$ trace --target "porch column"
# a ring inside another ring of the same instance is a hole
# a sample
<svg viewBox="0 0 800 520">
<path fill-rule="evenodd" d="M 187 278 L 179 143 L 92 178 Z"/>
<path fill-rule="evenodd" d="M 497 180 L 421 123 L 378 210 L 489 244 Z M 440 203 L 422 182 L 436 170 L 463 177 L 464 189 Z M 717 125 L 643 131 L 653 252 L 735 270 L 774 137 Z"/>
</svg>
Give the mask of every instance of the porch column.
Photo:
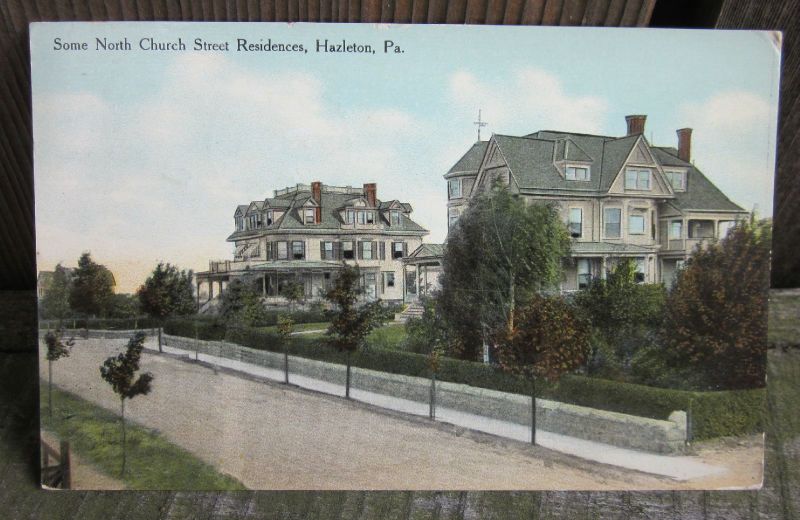
<svg viewBox="0 0 800 520">
<path fill-rule="evenodd" d="M 416 294 L 416 298 L 419 299 L 420 295 L 420 285 L 419 281 L 420 273 L 420 267 L 418 263 L 415 267 L 415 280 Z"/>
<path fill-rule="evenodd" d="M 196 303 L 199 310 L 200 304 L 200 291 L 201 283 L 199 279 L 199 277 L 196 281 Z"/>
<path fill-rule="evenodd" d="M 424 267 L 424 286 L 426 297 L 428 293 L 428 276 L 427 278 L 428 272 L 428 267 L 426 264 Z"/>
<path fill-rule="evenodd" d="M 406 265 L 405 263 L 401 263 L 402 294 L 402 299 L 403 303 L 406 303 Z"/>
<path fill-rule="evenodd" d="M 209 278 L 207 282 L 208 284 L 208 299 L 209 301 L 213 299 L 214 293 L 214 284 L 213 279 Z"/>
<path fill-rule="evenodd" d="M 604 281 L 607 277 L 607 258 L 606 256 L 602 256 L 600 260 L 601 260 L 601 269 L 600 278 Z"/>
<path fill-rule="evenodd" d="M 266 297 L 267 296 L 266 289 L 266 273 L 263 273 L 262 276 L 262 297 Z"/>
<path fill-rule="evenodd" d="M 218 282 L 219 286 L 219 296 L 221 297 L 223 293 L 223 281 L 221 278 Z"/>
</svg>

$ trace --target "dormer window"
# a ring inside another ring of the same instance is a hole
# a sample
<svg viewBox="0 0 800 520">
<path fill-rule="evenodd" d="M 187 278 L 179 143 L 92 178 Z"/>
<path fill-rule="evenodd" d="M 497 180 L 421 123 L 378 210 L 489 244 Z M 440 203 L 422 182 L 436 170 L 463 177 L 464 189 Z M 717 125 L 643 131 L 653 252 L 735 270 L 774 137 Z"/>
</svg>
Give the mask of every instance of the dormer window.
<svg viewBox="0 0 800 520">
<path fill-rule="evenodd" d="M 243 218 L 239 217 L 238 216 L 235 220 L 236 230 L 241 232 L 244 228 L 244 223 Z"/>
<path fill-rule="evenodd" d="M 359 224 L 374 224 L 374 211 L 369 211 L 359 210 L 357 215 Z"/>
<path fill-rule="evenodd" d="M 651 170 L 647 169 L 631 168 L 627 168 L 625 174 L 625 190 L 636 190 L 647 191 L 651 190 Z"/>
<path fill-rule="evenodd" d="M 302 211 L 304 211 L 304 224 L 314 224 L 315 222 L 315 212 L 316 214 L 315 208 L 306 208 Z"/>
<path fill-rule="evenodd" d="M 400 225 L 401 221 L 401 216 L 400 211 L 396 210 L 391 210 L 390 213 L 390 222 L 392 226 L 399 225 Z"/>
<path fill-rule="evenodd" d="M 672 187 L 674 191 L 679 192 L 686 191 L 686 171 L 675 171 L 665 170 L 664 174 L 667 180 Z"/>
<path fill-rule="evenodd" d="M 354 224 L 355 222 L 355 210 L 351 208 L 347 208 L 345 213 L 346 219 L 345 217 L 345 222 L 348 224 Z"/>
<path fill-rule="evenodd" d="M 462 198 L 462 179 L 450 179 L 448 182 L 448 198 L 451 199 Z"/>
<path fill-rule="evenodd" d="M 266 226 L 270 226 L 273 224 L 274 220 L 274 214 L 273 210 L 267 210 L 266 213 Z"/>
<path fill-rule="evenodd" d="M 565 171 L 565 176 L 566 180 L 573 181 L 590 181 L 590 172 L 588 166 L 568 166 Z"/>
</svg>

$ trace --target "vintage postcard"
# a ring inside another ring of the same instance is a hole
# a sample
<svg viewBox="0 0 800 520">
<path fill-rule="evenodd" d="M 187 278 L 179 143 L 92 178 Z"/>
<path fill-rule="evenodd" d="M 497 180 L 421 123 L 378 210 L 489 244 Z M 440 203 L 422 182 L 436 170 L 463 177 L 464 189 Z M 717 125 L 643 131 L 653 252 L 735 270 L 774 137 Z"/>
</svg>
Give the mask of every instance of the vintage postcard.
<svg viewBox="0 0 800 520">
<path fill-rule="evenodd" d="M 767 304 L 781 35 L 773 32 L 515 27 L 219 23 L 35 23 L 31 30 L 40 349 L 42 486 L 61 489 L 468 490 L 618 490 L 757 489 L 763 477 Z"/>
</svg>

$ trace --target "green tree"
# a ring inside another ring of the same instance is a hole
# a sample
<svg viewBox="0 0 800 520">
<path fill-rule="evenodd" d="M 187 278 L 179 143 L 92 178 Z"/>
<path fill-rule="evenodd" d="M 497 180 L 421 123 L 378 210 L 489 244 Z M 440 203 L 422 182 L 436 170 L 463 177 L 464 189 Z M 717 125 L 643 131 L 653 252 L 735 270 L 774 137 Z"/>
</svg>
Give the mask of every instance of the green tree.
<svg viewBox="0 0 800 520">
<path fill-rule="evenodd" d="M 588 353 L 590 328 L 588 323 L 580 315 L 577 310 L 560 296 L 546 296 L 534 294 L 524 308 L 517 308 L 516 327 L 509 336 L 498 338 L 498 358 L 500 366 L 505 371 L 525 377 L 531 382 L 531 443 L 536 444 L 536 412 L 535 399 L 537 378 L 543 378 L 551 382 L 557 382 L 563 374 L 573 371 L 583 364 Z"/>
<path fill-rule="evenodd" d="M 694 367 L 710 389 L 737 389 L 762 387 L 765 383 L 767 336 L 767 324 L 771 231 L 771 223 L 752 220 L 738 223 L 724 239 L 695 249 L 668 296 L 663 331 L 665 353 L 671 366 L 677 368 Z"/>
<path fill-rule="evenodd" d="M 107 358 L 100 368 L 101 377 L 110 384 L 113 390 L 120 397 L 121 413 L 122 443 L 122 457 L 121 474 L 125 475 L 126 459 L 126 435 L 125 412 L 125 401 L 140 395 L 146 395 L 151 391 L 153 378 L 152 374 L 148 372 L 135 376 L 140 367 L 140 361 L 145 335 L 141 332 L 137 332 L 127 343 L 126 352 Z"/>
<path fill-rule="evenodd" d="M 441 312 L 449 327 L 457 334 L 460 345 L 460 356 L 467 359 L 476 359 L 489 338 L 504 330 L 509 333 L 515 329 L 514 317 L 516 308 L 525 305 L 538 291 L 550 289 L 561 280 L 563 258 L 569 254 L 570 238 L 556 208 L 548 204 L 535 202 L 528 204 L 521 198 L 510 193 L 506 187 L 496 184 L 488 195 L 473 198 L 468 208 L 449 233 L 443 256 L 442 289 L 439 298 Z"/>
<path fill-rule="evenodd" d="M 254 280 L 246 279 L 235 279 L 229 283 L 226 291 L 222 294 L 220 308 L 220 315 L 227 324 L 234 327 L 242 325 L 253 326 L 261 324 L 265 321 L 267 313 L 261 300 L 260 294 L 254 287 Z"/>
<path fill-rule="evenodd" d="M 444 353 L 451 353 L 453 340 L 452 335 L 438 307 L 438 303 L 435 296 L 428 297 L 424 296 L 420 299 L 424 311 L 421 316 L 411 318 L 405 323 L 406 337 L 404 346 L 405 350 L 422 354 L 430 354 L 435 348 Z"/>
<path fill-rule="evenodd" d="M 130 294 L 114 294 L 111 300 L 110 308 L 108 314 L 110 318 L 125 319 L 132 319 L 138 317 L 141 313 L 140 302 L 137 296 Z"/>
<path fill-rule="evenodd" d="M 104 266 L 93 261 L 89 252 L 84 252 L 79 259 L 77 268 L 73 274 L 72 285 L 69 296 L 69 303 L 72 310 L 88 318 L 97 316 L 105 317 L 110 307 L 113 296 L 114 278 L 111 272 Z"/>
<path fill-rule="evenodd" d="M 326 341 L 328 345 L 346 354 L 346 396 L 349 400 L 350 392 L 351 366 L 351 355 L 364 346 L 367 335 L 375 328 L 381 325 L 383 318 L 380 301 L 359 304 L 359 298 L 364 292 L 363 288 L 359 285 L 360 273 L 358 266 L 352 266 L 343 263 L 342 269 L 325 298 L 334 305 L 331 322 L 326 332 Z"/>
<path fill-rule="evenodd" d="M 285 285 L 282 291 L 282 295 L 286 298 L 290 305 L 290 310 L 293 312 L 297 303 L 304 301 L 305 297 L 305 289 L 303 283 L 298 281 L 291 281 Z"/>
<path fill-rule="evenodd" d="M 159 321 L 158 334 L 158 343 L 159 351 L 162 351 L 162 332 L 163 324 L 170 316 L 182 316 L 191 315 L 197 312 L 196 302 L 193 293 L 192 281 L 193 275 L 192 271 L 181 270 L 176 266 L 167 263 L 159 262 L 151 274 L 137 291 L 137 295 L 142 311 L 151 317 Z"/>
<path fill-rule="evenodd" d="M 59 263 L 55 268 L 51 282 L 42 298 L 41 304 L 43 317 L 49 319 L 58 319 L 58 328 L 63 327 L 63 321 L 70 313 L 70 306 L 71 278 L 67 270 Z"/>
<path fill-rule="evenodd" d="M 632 259 L 624 259 L 617 264 L 614 269 L 608 272 L 605 279 L 595 278 L 586 290 L 580 291 L 575 297 L 577 305 L 585 314 L 590 321 L 594 329 L 592 348 L 587 361 L 587 373 L 592 374 L 600 373 L 605 376 L 621 376 L 612 372 L 617 370 L 622 371 L 628 366 L 632 358 L 640 348 L 646 347 L 656 341 L 655 334 L 661 324 L 663 317 L 666 292 L 662 284 L 644 284 L 636 282 L 636 265 Z"/>
<path fill-rule="evenodd" d="M 277 330 L 281 338 L 284 352 L 284 363 L 285 383 L 289 384 L 289 361 L 288 357 L 289 345 L 294 328 L 294 321 L 290 316 L 282 314 L 278 316 Z"/>
<path fill-rule="evenodd" d="M 46 358 L 48 362 L 48 415 L 52 419 L 52 369 L 53 362 L 58 360 L 64 357 L 68 357 L 70 353 L 70 349 L 74 343 L 73 339 L 63 340 L 63 329 L 60 329 L 55 332 L 49 332 L 45 335 L 46 353 Z"/>
</svg>

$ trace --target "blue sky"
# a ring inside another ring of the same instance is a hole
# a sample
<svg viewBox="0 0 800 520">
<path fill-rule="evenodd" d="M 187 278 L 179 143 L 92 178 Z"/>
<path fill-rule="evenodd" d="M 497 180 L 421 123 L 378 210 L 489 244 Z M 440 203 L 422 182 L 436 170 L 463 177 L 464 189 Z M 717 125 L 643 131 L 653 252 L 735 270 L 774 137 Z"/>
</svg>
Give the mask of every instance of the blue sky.
<svg viewBox="0 0 800 520">
<path fill-rule="evenodd" d="M 656 145 L 676 145 L 676 128 L 693 127 L 693 160 L 735 203 L 771 215 L 779 54 L 772 33 L 759 32 L 513 27 L 238 24 L 72 24 L 36 24 L 32 30 L 37 241 L 40 269 L 51 269 L 59 261 L 72 266 L 84 249 L 115 272 L 121 292 L 135 290 L 158 259 L 205 271 L 208 259 L 231 258 L 231 245 L 224 241 L 232 229 L 235 205 L 270 196 L 275 188 L 318 180 L 338 186 L 377 182 L 379 198 L 407 200 L 415 207 L 414 218 L 431 231 L 428 241 L 441 242 L 446 231 L 445 184 L 441 177 L 477 137 L 473 123 L 480 108 L 488 124 L 483 133 L 522 134 L 545 128 L 623 136 L 625 114 L 648 114 L 646 136 Z M 140 38 L 164 41 L 184 40 L 190 50 L 195 37 L 211 42 L 230 42 L 231 52 L 156 52 L 137 49 Z M 308 53 L 234 52 L 237 38 L 303 43 Z M 372 44 L 377 54 L 315 53 L 316 39 Z M 133 51 L 95 52 L 95 37 L 131 41 Z M 88 51 L 53 50 L 54 40 L 88 43 Z M 405 52 L 383 54 L 383 41 L 393 40 Z"/>
</svg>

